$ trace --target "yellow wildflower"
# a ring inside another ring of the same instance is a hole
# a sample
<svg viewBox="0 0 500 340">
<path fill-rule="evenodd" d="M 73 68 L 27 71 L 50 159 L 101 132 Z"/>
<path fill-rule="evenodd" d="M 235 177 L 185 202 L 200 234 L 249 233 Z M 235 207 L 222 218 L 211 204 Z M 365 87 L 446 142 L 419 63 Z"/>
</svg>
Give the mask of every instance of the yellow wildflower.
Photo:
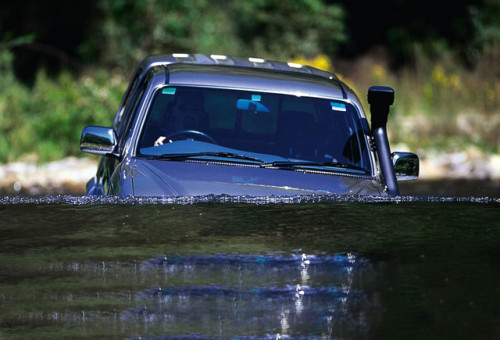
<svg viewBox="0 0 500 340">
<path fill-rule="evenodd" d="M 438 65 L 439 66 L 434 67 L 433 71 L 432 72 L 432 82 L 438 85 L 447 85 L 447 78 L 442 67 Z"/>
<path fill-rule="evenodd" d="M 294 58 L 291 62 L 303 65 L 307 65 L 312 66 L 316 68 L 328 71 L 332 71 L 332 64 L 330 60 L 326 55 L 322 54 L 318 54 L 312 59 L 308 59 L 301 56 Z"/>
<path fill-rule="evenodd" d="M 387 76 L 387 74 L 384 68 L 381 65 L 375 64 L 372 69 L 372 73 L 376 80 L 380 81 L 381 80 L 385 80 Z"/>
</svg>

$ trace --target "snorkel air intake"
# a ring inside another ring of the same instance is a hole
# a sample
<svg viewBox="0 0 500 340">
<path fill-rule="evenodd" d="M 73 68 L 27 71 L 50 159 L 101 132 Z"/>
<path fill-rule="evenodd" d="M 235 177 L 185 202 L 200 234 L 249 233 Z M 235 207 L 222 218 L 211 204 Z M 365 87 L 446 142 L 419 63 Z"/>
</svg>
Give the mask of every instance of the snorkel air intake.
<svg viewBox="0 0 500 340">
<path fill-rule="evenodd" d="M 394 91 L 391 87 L 377 86 L 371 86 L 368 92 L 368 103 L 370 104 L 371 120 L 371 126 L 372 134 L 375 144 L 379 160 L 384 183 L 387 191 L 391 196 L 399 196 L 399 190 L 391 158 L 391 152 L 388 140 L 386 126 L 390 107 L 394 101 Z"/>
</svg>

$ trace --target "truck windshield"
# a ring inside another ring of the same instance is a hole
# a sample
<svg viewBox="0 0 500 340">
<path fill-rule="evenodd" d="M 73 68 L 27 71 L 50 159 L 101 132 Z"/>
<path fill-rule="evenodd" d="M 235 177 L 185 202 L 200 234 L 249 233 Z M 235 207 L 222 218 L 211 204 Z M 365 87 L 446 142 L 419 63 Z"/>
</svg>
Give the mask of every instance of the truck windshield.
<svg viewBox="0 0 500 340">
<path fill-rule="evenodd" d="M 162 157 L 167 160 L 184 158 L 179 155 L 242 155 L 248 157 L 233 157 L 233 161 L 249 162 L 250 159 L 262 160 L 265 164 L 281 164 L 297 162 L 297 166 L 306 167 L 310 164 L 316 166 L 326 166 L 333 164 L 351 165 L 343 169 L 355 169 L 367 173 L 371 170 L 366 141 L 359 115 L 352 105 L 344 101 L 261 92 L 211 88 L 179 87 L 165 87 L 158 90 L 149 109 L 138 145 L 137 155 L 151 157 Z"/>
</svg>

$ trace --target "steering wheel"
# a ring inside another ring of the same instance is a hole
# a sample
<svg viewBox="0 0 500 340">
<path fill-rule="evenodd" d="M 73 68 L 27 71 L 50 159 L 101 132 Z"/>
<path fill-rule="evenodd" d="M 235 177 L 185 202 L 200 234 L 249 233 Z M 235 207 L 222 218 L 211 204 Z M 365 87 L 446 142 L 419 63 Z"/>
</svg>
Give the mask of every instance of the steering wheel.
<svg viewBox="0 0 500 340">
<path fill-rule="evenodd" d="M 172 133 L 167 136 L 166 137 L 167 140 L 172 138 L 178 136 L 186 134 L 190 134 L 200 137 L 200 136 L 206 139 L 211 143 L 213 144 L 217 144 L 217 143 L 212 137 L 205 133 L 197 130 L 180 130 L 182 131 L 177 131 Z"/>
</svg>

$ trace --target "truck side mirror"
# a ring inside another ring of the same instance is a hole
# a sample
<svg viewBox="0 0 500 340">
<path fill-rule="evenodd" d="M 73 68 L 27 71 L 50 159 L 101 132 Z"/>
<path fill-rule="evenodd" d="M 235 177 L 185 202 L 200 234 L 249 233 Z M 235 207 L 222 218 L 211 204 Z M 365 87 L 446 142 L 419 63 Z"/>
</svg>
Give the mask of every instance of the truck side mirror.
<svg viewBox="0 0 500 340">
<path fill-rule="evenodd" d="M 399 152 L 395 152 L 391 154 L 395 174 L 398 181 L 402 181 L 417 180 L 419 173 L 419 159 L 417 155 L 413 153 Z"/>
<path fill-rule="evenodd" d="M 82 151 L 98 155 L 109 155 L 114 153 L 116 149 L 117 144 L 117 140 L 115 132 L 112 128 L 97 126 L 88 126 L 83 129 L 80 142 L 80 147 Z"/>
</svg>

